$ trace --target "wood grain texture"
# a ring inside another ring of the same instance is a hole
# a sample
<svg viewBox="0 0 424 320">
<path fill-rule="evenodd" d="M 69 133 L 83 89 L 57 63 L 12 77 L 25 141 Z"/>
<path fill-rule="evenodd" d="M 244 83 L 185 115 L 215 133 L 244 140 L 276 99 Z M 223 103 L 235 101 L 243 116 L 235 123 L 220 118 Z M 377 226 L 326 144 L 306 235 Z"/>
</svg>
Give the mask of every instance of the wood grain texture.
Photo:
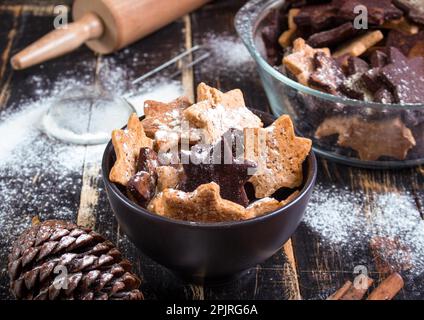
<svg viewBox="0 0 424 320">
<path fill-rule="evenodd" d="M 135 265 L 135 271 L 144 279 L 141 287 L 147 299 L 310 299 L 325 299 L 343 285 L 346 281 L 354 279 L 353 268 L 359 264 L 366 265 L 376 283 L 384 277 L 376 269 L 372 254 L 367 246 L 354 252 L 339 247 L 323 245 L 320 236 L 303 223 L 285 246 L 270 259 L 238 275 L 230 282 L 218 285 L 193 285 L 186 282 L 138 251 L 120 229 L 109 206 L 103 183 L 99 176 L 99 165 L 86 159 L 79 172 L 60 178 L 69 180 L 72 184 L 58 189 L 55 183 L 59 177 L 41 172 L 28 176 L 26 183 L 11 174 L 0 177 L 0 181 L 6 181 L 17 190 L 25 190 L 25 202 L 18 199 L 10 201 L 11 212 L 17 219 L 29 219 L 37 213 L 41 219 L 60 217 L 60 209 L 72 212 L 67 218 L 94 225 L 96 230 L 112 240 Z M 69 55 L 20 72 L 12 72 L 7 62 L 9 57 L 51 29 L 52 20 L 51 11 L 57 1 L 8 1 L 0 1 L 0 50 L 1 54 L 0 101 L 0 114 L 4 110 L 12 111 L 18 108 L 21 102 L 35 96 L 38 88 L 34 83 L 34 77 L 43 78 L 43 91 L 52 89 L 56 81 L 79 73 L 87 76 L 89 84 L 98 84 L 100 74 L 107 74 L 109 66 L 117 66 L 129 71 L 126 81 L 141 75 L 195 44 L 203 44 L 210 34 L 236 38 L 233 22 L 234 14 L 245 0 L 215 1 L 195 12 L 110 57 L 104 56 L 97 57 L 89 50 L 83 47 Z M 319 159 L 319 169 L 318 182 L 322 188 L 346 188 L 353 192 L 362 192 L 365 196 L 360 208 L 372 216 L 376 193 L 406 194 L 417 207 L 410 213 L 423 218 L 424 196 L 424 167 L 394 171 L 376 171 L 353 168 Z M 244 91 L 247 104 L 261 110 L 270 111 L 258 74 L 252 69 L 241 72 L 220 68 L 210 69 L 210 62 L 206 62 L 184 71 L 181 77 L 186 93 L 193 93 L 194 85 L 202 81 L 225 90 L 240 88 Z M 11 234 L 9 239 L 0 239 L 0 299 L 10 299 L 6 274 L 7 248 L 15 234 Z M 410 285 L 398 295 L 397 299 L 424 299 L 424 294 Z M 54 201 L 49 201 L 48 193 L 56 193 Z M 414 279 L 418 285 L 424 283 L 424 277 Z M 47 185 L 42 194 L 38 194 L 40 185 Z M 35 195 L 42 199 L 35 202 Z M 128 90 L 138 89 L 128 86 Z"/>
<path fill-rule="evenodd" d="M 23 4 L 13 3 L 8 4 L 6 1 L 6 3 L 0 4 L 0 11 L 6 12 L 7 11 L 13 12 L 16 10 L 20 10 L 25 13 L 27 14 L 31 14 L 33 16 L 52 16 L 54 12 L 55 7 L 60 4 L 51 5 L 43 4 L 45 5 L 38 4 L 40 5 L 34 4 L 29 4 L 21 3 Z M 61 3 L 60 5 L 65 5 L 69 10 L 70 6 L 65 3 Z M 53 23 L 52 26 L 53 28 Z"/>
</svg>

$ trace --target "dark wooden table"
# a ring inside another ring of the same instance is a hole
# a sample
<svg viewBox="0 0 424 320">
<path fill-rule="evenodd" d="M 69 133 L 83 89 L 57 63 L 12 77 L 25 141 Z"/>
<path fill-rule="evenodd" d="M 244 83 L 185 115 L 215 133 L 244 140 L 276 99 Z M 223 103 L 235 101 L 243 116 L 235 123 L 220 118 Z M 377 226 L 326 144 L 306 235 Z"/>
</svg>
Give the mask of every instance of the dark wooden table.
<svg viewBox="0 0 424 320">
<path fill-rule="evenodd" d="M 55 197 L 55 201 L 46 201 L 41 208 L 25 197 L 10 203 L 9 215 L 29 220 L 30 216 L 37 214 L 43 219 L 58 217 L 58 208 L 64 206 L 74 214 L 70 218 L 76 221 L 91 221 L 97 231 L 105 234 L 116 243 L 128 258 L 135 262 L 135 270 L 143 279 L 142 289 L 148 299 L 322 299 L 342 285 L 346 279 L 352 280 L 354 265 L 365 264 L 377 282 L 383 277 L 376 268 L 371 251 L 352 255 L 338 247 L 321 246 L 318 235 L 303 224 L 279 252 L 267 261 L 249 270 L 233 283 L 222 286 L 204 286 L 185 283 L 167 270 L 140 253 L 120 231 L 107 200 L 99 174 L 100 168 L 98 163 L 87 162 L 78 173 L 71 176 L 76 192 L 66 188 L 57 190 L 54 183 L 59 177 L 45 175 L 41 172 L 39 178 L 29 177 L 35 183 L 24 186 L 13 184 L 13 176 L 0 176 L 2 182 L 11 181 L 10 188 L 26 188 L 26 194 L 44 192 L 47 200 L 50 192 L 61 195 Z M 105 58 L 95 55 L 85 47 L 64 57 L 17 73 L 10 68 L 9 60 L 12 55 L 52 28 L 54 4 L 70 5 L 70 1 L 22 1 L 2 0 L 0 4 L 0 115 L 6 110 L 18 108 L 17 102 L 24 97 L 31 97 L 36 89 L 29 79 L 35 75 L 49 79 L 44 86 L 50 86 L 67 70 L 77 71 L 95 82 Z M 183 18 L 116 55 L 118 66 L 131 67 L 136 75 L 140 75 L 160 64 L 191 46 L 201 43 L 206 33 L 234 35 L 233 18 L 237 10 L 245 1 L 240 0 L 226 1 L 214 2 Z M 410 214 L 422 214 L 424 191 L 424 167 L 394 171 L 373 171 L 348 167 L 320 159 L 318 181 L 324 189 L 333 186 L 364 192 L 366 200 L 364 207 L 373 205 L 373 192 L 402 192 L 409 191 L 409 195 L 416 205 L 416 211 Z M 235 77 L 225 69 L 204 73 L 199 66 L 183 74 L 182 80 L 186 93 L 193 94 L 193 86 L 201 81 L 224 89 L 240 88 L 244 91 L 248 105 L 268 111 L 268 103 L 258 77 L 250 75 Z M 16 233 L 12 232 L 0 241 L 1 249 L 0 264 L 0 299 L 10 299 L 6 269 L 7 259 L 7 249 Z M 417 291 L 411 282 L 403 289 L 397 299 L 424 299 L 424 292 Z M 40 181 L 52 181 L 51 189 L 36 187 Z M 135 65 L 131 57 L 135 52 L 144 53 Z M 86 61 L 83 68 L 75 61 Z M 423 283 L 423 276 L 414 280 Z"/>
</svg>

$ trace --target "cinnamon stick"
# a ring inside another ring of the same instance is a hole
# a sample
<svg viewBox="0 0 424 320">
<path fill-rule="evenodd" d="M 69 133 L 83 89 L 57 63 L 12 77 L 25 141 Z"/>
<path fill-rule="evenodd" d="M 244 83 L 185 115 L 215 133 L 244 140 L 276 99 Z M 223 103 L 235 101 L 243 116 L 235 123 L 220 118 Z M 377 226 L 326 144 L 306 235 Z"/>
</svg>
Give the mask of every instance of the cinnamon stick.
<svg viewBox="0 0 424 320">
<path fill-rule="evenodd" d="M 381 282 L 379 286 L 372 291 L 366 300 L 390 300 L 404 287 L 404 282 L 401 276 L 397 273 L 393 273 L 383 281 Z"/>
<path fill-rule="evenodd" d="M 327 298 L 327 300 L 340 300 L 341 297 L 346 294 L 349 289 L 351 288 L 352 284 L 352 282 L 351 281 L 347 281 L 343 286 Z"/>
<path fill-rule="evenodd" d="M 341 300 L 361 300 L 364 296 L 370 286 L 372 285 L 373 281 L 371 278 L 361 275 L 360 276 L 365 278 L 363 280 L 362 278 L 362 283 L 358 286 L 354 284 L 347 291 L 340 299 Z"/>
</svg>

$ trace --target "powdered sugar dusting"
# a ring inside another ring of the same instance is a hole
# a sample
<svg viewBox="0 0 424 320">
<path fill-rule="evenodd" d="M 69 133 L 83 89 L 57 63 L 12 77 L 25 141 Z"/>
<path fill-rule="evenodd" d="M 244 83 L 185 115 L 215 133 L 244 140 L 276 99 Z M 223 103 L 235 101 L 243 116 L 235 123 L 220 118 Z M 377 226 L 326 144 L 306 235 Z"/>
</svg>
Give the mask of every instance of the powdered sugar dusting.
<svg viewBox="0 0 424 320">
<path fill-rule="evenodd" d="M 208 74 L 210 78 L 217 77 L 222 73 L 230 75 L 234 81 L 239 81 L 248 73 L 255 74 L 255 64 L 247 49 L 239 38 L 235 36 L 226 34 L 217 35 L 212 33 L 208 33 L 204 35 L 202 43 L 211 54 L 211 56 L 199 65 L 201 74 Z"/>
<path fill-rule="evenodd" d="M 379 237 L 396 240 L 399 246 L 409 252 L 409 262 L 412 266 L 411 275 L 418 276 L 424 274 L 424 221 L 420 216 L 412 197 L 409 193 L 398 194 L 394 193 L 375 193 L 370 195 L 374 200 L 367 205 L 365 194 L 357 191 L 353 192 L 347 189 L 338 190 L 335 186 L 328 188 L 318 185 L 315 190 L 305 216 L 304 223 L 312 230 L 318 233 L 322 242 L 333 248 L 338 247 L 347 252 L 351 252 L 368 247 L 372 239 Z M 390 258 L 390 263 L 400 265 L 404 263 L 405 255 L 400 254 Z"/>
<path fill-rule="evenodd" d="M 256 128 L 261 127 L 261 120 L 248 109 L 244 106 L 236 107 L 226 107 L 220 104 L 209 108 L 206 108 L 201 116 L 204 120 L 205 119 L 210 122 L 210 131 L 212 132 L 211 137 L 213 141 L 211 142 L 216 142 L 226 132 L 230 129 L 233 128 L 241 130 L 246 127 L 251 128 Z"/>
<path fill-rule="evenodd" d="M 219 57 L 219 59 L 212 59 L 216 62 L 222 61 L 219 63 L 238 68 L 243 68 L 247 67 L 246 65 L 253 61 L 248 51 L 244 45 L 238 37 L 228 35 L 224 35 L 218 36 L 214 34 L 206 34 L 205 40 L 205 44 L 211 51 L 214 56 Z"/>
</svg>

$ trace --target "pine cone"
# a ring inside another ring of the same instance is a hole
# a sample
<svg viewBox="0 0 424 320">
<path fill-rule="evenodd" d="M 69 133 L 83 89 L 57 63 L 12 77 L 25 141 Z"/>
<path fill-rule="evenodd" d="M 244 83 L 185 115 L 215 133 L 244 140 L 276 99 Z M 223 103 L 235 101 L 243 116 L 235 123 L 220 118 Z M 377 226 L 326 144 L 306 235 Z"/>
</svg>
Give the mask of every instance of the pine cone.
<svg viewBox="0 0 424 320">
<path fill-rule="evenodd" d="M 42 300 L 72 299 L 85 300 L 142 300 L 144 295 L 138 290 L 140 279 L 131 272 L 131 264 L 128 260 L 122 259 L 120 252 L 112 243 L 99 234 L 86 228 L 81 228 L 72 223 L 58 220 L 50 220 L 37 224 L 27 230 L 16 240 L 9 255 L 8 269 L 11 291 L 17 299 Z"/>
</svg>

